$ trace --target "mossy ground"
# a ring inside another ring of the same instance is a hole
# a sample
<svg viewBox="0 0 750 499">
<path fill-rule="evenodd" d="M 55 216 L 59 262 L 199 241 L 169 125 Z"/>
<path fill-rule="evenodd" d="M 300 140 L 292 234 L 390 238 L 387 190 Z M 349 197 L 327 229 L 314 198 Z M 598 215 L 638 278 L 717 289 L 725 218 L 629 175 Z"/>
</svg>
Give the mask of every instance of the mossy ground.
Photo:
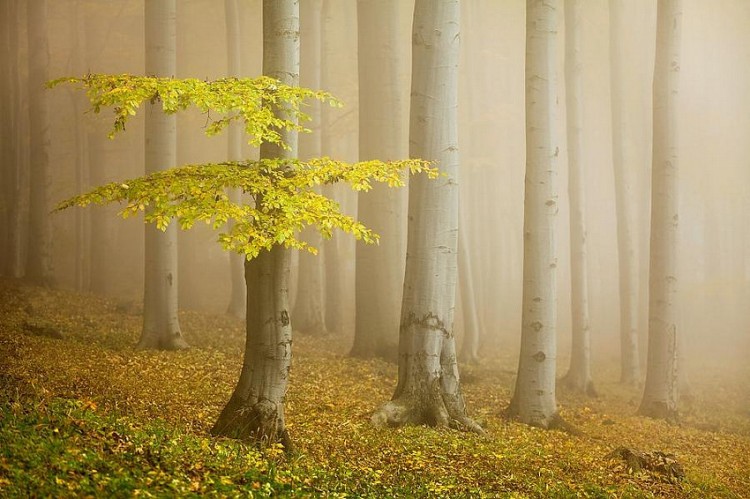
<svg viewBox="0 0 750 499">
<path fill-rule="evenodd" d="M 350 359 L 345 355 L 351 340 L 335 336 L 295 337 L 293 370 L 286 415 L 297 453 L 287 456 L 278 446 L 259 450 L 241 443 L 209 437 L 208 431 L 229 396 L 239 372 L 244 333 L 241 323 L 226 317 L 184 312 L 180 318 L 186 339 L 195 348 L 176 352 L 135 351 L 141 321 L 137 306 L 120 304 L 88 295 L 26 287 L 9 280 L 0 281 L 0 496 L 240 496 L 255 495 L 545 497 L 742 497 L 750 494 L 750 420 L 747 391 L 734 372 L 720 372 L 692 380 L 692 399 L 683 412 L 683 424 L 674 425 L 635 416 L 640 390 L 618 385 L 614 363 L 597 365 L 598 400 L 560 392 L 561 416 L 585 433 L 581 436 L 537 429 L 504 420 L 500 414 L 508 403 L 515 364 L 511 353 L 499 354 L 477 366 L 464 366 L 464 390 L 471 415 L 485 426 L 488 437 L 424 427 L 378 429 L 369 425 L 369 414 L 390 397 L 396 381 L 396 366 L 383 361 Z M 603 457 L 619 446 L 672 453 L 687 471 L 684 480 L 673 480 L 650 471 L 630 472 L 623 463 Z M 63 338 L 47 337 L 45 331 L 58 331 Z"/>
</svg>

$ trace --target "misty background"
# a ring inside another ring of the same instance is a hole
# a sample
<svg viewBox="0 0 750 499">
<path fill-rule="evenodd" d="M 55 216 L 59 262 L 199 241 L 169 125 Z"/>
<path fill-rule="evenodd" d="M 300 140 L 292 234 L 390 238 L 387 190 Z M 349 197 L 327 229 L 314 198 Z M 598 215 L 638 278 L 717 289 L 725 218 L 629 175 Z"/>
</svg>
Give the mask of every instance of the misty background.
<svg viewBox="0 0 750 499">
<path fill-rule="evenodd" d="M 750 3 L 746 0 L 684 0 L 680 111 L 680 196 L 679 295 L 680 319 L 690 373 L 745 358 L 750 350 L 750 52 Z M 524 159 L 524 81 L 525 1 L 467 0 L 462 3 L 459 123 L 462 251 L 469 253 L 483 345 L 499 348 L 515 359 L 520 338 Z M 583 151 L 586 185 L 591 329 L 595 357 L 617 359 L 619 347 L 619 308 L 617 237 L 612 166 L 608 2 L 591 1 L 585 6 L 581 37 L 584 58 Z M 52 214 L 54 287 L 108 295 L 124 303 L 143 300 L 143 225 L 141 217 L 124 220 L 116 216 L 117 206 Z M 88 113 L 85 95 L 65 87 L 44 94 L 49 112 L 49 158 L 53 174 L 47 187 L 53 203 L 109 181 L 119 181 L 143 174 L 144 117 L 136 116 L 114 140 L 107 139 L 111 115 Z M 322 155 L 353 161 L 358 157 L 358 63 L 356 2 L 352 0 L 301 0 L 302 48 L 302 85 L 327 89 L 344 102 L 344 108 L 325 110 L 321 122 L 309 124 L 321 138 Z M 49 78 L 94 73 L 144 73 L 143 0 L 59 0 L 48 3 Z M 0 37 L 3 71 L 2 84 L 2 188 L 0 237 L 4 275 L 21 278 L 28 247 L 13 244 L 7 215 L 14 204 L 28 218 L 28 192 L 36 188 L 25 174 L 29 158 L 27 1 L 2 0 L 5 19 L 16 20 Z M 627 55 L 631 64 L 625 88 L 630 116 L 642 124 L 625 145 L 642 160 L 631 173 L 634 180 L 630 200 L 637 209 L 642 360 L 647 336 L 648 268 L 651 153 L 651 87 L 654 63 L 656 4 L 650 0 L 628 1 Z M 216 242 L 216 233 L 205 226 L 179 234 L 179 307 L 224 314 L 230 294 L 228 256 Z M 211 0 L 180 0 L 177 17 L 177 77 L 220 78 L 228 75 L 224 3 Z M 569 228 L 566 153 L 563 146 L 559 178 L 558 289 L 560 359 L 567 359 L 570 346 Z M 228 136 L 207 137 L 202 133 L 206 117 L 194 111 L 178 115 L 178 164 L 226 160 Z M 339 309 L 345 319 L 340 332 L 349 336 L 354 327 L 354 262 L 357 242 L 342 236 L 324 248 L 319 264 L 331 267 L 346 288 L 336 301 L 328 300 L 327 306 Z M 243 76 L 261 75 L 261 1 L 240 1 Z M 400 26 L 404 95 L 408 98 L 413 1 L 404 0 Z M 564 79 L 560 78 L 559 136 L 565 134 Z M 356 211 L 356 195 L 341 189 L 339 199 L 349 212 Z M 320 36 L 319 51 L 312 51 L 304 37 Z M 246 156 L 254 158 L 258 151 L 245 145 Z M 564 46 L 561 42 L 559 62 L 562 73 Z M 12 165 L 19 165 L 18 176 L 9 175 Z"/>
</svg>

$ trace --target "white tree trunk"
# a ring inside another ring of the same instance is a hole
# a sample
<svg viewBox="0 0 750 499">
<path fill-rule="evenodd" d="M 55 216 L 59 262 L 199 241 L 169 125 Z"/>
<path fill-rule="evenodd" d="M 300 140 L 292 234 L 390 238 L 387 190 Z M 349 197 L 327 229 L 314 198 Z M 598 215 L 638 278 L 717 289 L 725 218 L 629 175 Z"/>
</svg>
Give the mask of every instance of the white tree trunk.
<svg viewBox="0 0 750 499">
<path fill-rule="evenodd" d="M 319 334 L 327 333 L 325 318 L 325 275 L 323 242 L 319 232 L 313 228 L 302 232 L 306 242 L 320 249 L 318 255 L 313 255 L 305 251 L 300 252 L 297 281 L 297 298 L 293 306 L 292 318 L 296 329 L 301 332 Z M 322 0 L 307 0 L 300 5 L 300 12 L 302 28 L 301 67 L 300 82 L 306 88 L 321 89 L 321 58 Z M 320 157 L 322 149 L 321 138 L 321 102 L 311 102 L 307 112 L 311 118 L 312 133 L 300 136 L 299 141 L 300 157 L 304 159 Z"/>
<path fill-rule="evenodd" d="M 225 0 L 225 13 L 227 37 L 227 72 L 230 77 L 242 77 L 241 56 L 241 37 L 240 14 L 238 7 L 238 0 Z M 244 280 L 244 256 L 231 251 L 228 255 L 231 287 L 229 304 L 227 310 L 228 314 L 238 318 L 245 318 L 246 298 L 246 286 Z M 228 131 L 228 143 L 227 156 L 229 161 L 238 161 L 242 159 L 242 144 L 244 133 L 241 123 L 235 121 L 230 124 Z M 233 201 L 239 201 L 242 194 L 239 190 L 233 190 L 228 194 Z"/>
<path fill-rule="evenodd" d="M 527 0 L 526 28 L 526 167 L 524 213 L 524 247 L 522 313 L 522 336 L 517 381 L 509 409 L 509 415 L 525 423 L 546 428 L 555 425 L 558 421 L 555 391 L 556 359 L 556 268 L 555 221 L 558 211 L 557 182 L 559 147 L 556 131 L 557 107 L 557 76 L 556 72 L 557 30 L 557 17 L 561 2 L 557 0 Z"/>
<path fill-rule="evenodd" d="M 639 281 L 637 253 L 638 242 L 636 230 L 636 220 L 635 205 L 632 196 L 633 185 L 635 181 L 634 174 L 637 164 L 628 145 L 629 138 L 641 124 L 633 124 L 626 112 L 627 106 L 623 83 L 631 69 L 624 53 L 623 36 L 630 28 L 624 21 L 624 3 L 631 0 L 610 0 L 610 45 L 613 167 L 614 168 L 618 250 L 620 306 L 621 368 L 621 382 L 633 385 L 641 382 L 638 327 Z"/>
<path fill-rule="evenodd" d="M 565 66 L 568 156 L 569 176 L 571 267 L 571 296 L 572 344 L 570 368 L 564 379 L 565 385 L 574 390 L 592 396 L 596 395 L 591 375 L 590 325 L 588 299 L 587 253 L 585 203 L 585 170 L 582 159 L 583 151 L 583 103 L 581 42 L 580 37 L 582 10 L 582 2 L 578 0 L 565 0 Z"/>
<path fill-rule="evenodd" d="M 50 177 L 49 164 L 49 125 L 47 115 L 47 91 L 44 85 L 48 79 L 49 51 L 47 32 L 47 0 L 38 0 L 27 3 L 28 9 L 27 15 L 28 23 L 27 33 L 29 48 L 29 163 L 30 185 L 34 187 L 30 190 L 29 237 L 25 276 L 32 282 L 39 285 L 51 285 L 53 279 L 52 256 L 52 239 L 50 219 L 49 192 Z"/>
<path fill-rule="evenodd" d="M 434 181 L 420 175 L 412 178 L 409 187 L 409 208 L 407 252 L 399 347 L 399 381 L 392 400 L 376 411 L 372 418 L 374 424 L 398 425 L 408 423 L 455 426 L 481 432 L 481 428 L 467 417 L 460 385 L 453 328 L 457 273 L 458 198 L 457 79 L 459 47 L 459 0 L 417 0 L 414 13 L 412 45 L 413 49 L 410 131 L 410 156 L 436 161 L 444 176 Z"/>
<path fill-rule="evenodd" d="M 262 251 L 258 257 L 245 263 L 245 275 L 248 288 L 247 299 L 247 318 L 245 354 L 240 379 L 227 405 L 223 410 L 212 430 L 213 434 L 265 443 L 280 441 L 288 450 L 291 446 L 285 425 L 284 402 L 291 365 L 292 329 L 289 316 L 288 287 L 291 250 L 276 246 L 271 251 Z M 288 85 L 298 85 L 300 57 L 299 0 L 263 0 L 263 74 L 278 79 Z M 273 144 L 263 144 L 260 149 L 260 158 L 297 157 L 297 132 L 282 131 L 282 139 L 291 149 L 285 150 Z"/>
<path fill-rule="evenodd" d="M 398 159 L 408 155 L 408 59 L 405 55 L 409 41 L 408 25 L 403 22 L 406 16 L 404 0 L 358 0 L 359 92 L 359 154 L 360 160 L 383 158 Z M 356 292 L 355 333 L 351 355 L 361 357 L 381 356 L 395 358 L 397 350 L 399 321 L 405 261 L 405 225 L 406 191 L 379 185 L 359 197 L 357 217 L 381 236 L 379 245 L 358 244 L 356 248 L 355 288 Z"/>
<path fill-rule="evenodd" d="M 144 318 L 143 331 L 137 348 L 180 349 L 188 347 L 182 336 L 178 319 L 178 296 L 177 223 L 172 221 L 164 233 L 151 225 L 145 228 L 145 261 Z M 174 77 L 176 72 L 176 11 L 175 0 L 149 0 L 145 5 L 146 74 L 164 77 Z M 166 115 L 160 108 L 161 103 L 151 104 L 146 116 L 145 131 L 145 169 L 147 174 L 176 166 L 177 147 L 176 131 L 176 115 Z"/>
<path fill-rule="evenodd" d="M 647 370 L 644 393 L 639 412 L 643 415 L 671 420 L 677 420 L 678 387 L 677 364 L 678 351 L 677 328 L 677 245 L 678 223 L 678 136 L 677 107 L 679 95 L 679 84 L 682 5 L 682 0 L 659 0 L 657 6 L 657 39 L 653 90 L 654 110 L 652 181 L 652 200 L 649 285 L 649 332 Z"/>
</svg>

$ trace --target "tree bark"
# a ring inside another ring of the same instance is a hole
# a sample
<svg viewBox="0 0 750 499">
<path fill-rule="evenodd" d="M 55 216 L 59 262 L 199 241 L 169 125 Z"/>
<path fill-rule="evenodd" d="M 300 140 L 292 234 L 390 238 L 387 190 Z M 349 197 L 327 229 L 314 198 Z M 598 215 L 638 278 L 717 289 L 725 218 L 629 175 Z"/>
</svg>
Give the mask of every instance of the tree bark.
<svg viewBox="0 0 750 499">
<path fill-rule="evenodd" d="M 408 87 L 406 79 L 408 74 L 407 58 L 403 56 L 409 39 L 409 34 L 403 22 L 404 0 L 358 0 L 359 92 L 359 156 L 362 161 L 378 158 L 402 158 L 408 155 Z M 402 294 L 405 263 L 406 191 L 377 185 L 369 192 L 358 197 L 358 218 L 382 237 L 378 245 L 357 244 L 356 251 L 355 289 L 356 304 L 354 342 L 350 355 L 358 357 L 378 356 L 395 359 L 397 354 L 399 317 Z"/>
<path fill-rule="evenodd" d="M 679 84 L 682 5 L 681 0 L 659 0 L 657 7 L 657 36 L 654 81 L 654 131 L 652 177 L 652 198 L 649 289 L 649 336 L 646 381 L 639 413 L 646 416 L 674 420 L 678 419 L 678 375 L 677 302 L 678 173 L 679 169 L 677 108 L 679 96 Z"/>
<path fill-rule="evenodd" d="M 52 253 L 52 230 L 50 222 L 49 187 L 51 177 L 49 169 L 49 126 L 47 108 L 47 95 L 45 84 L 48 79 L 49 49 L 47 34 L 47 0 L 37 0 L 28 3 L 28 23 L 27 32 L 29 48 L 29 160 L 30 189 L 29 208 L 29 221 L 30 225 L 25 277 L 34 284 L 48 286 L 52 284 L 53 278 Z"/>
<path fill-rule="evenodd" d="M 639 294 L 639 276 L 638 271 L 636 221 L 635 208 L 631 195 L 633 189 L 635 162 L 632 158 L 632 153 L 627 146 L 629 138 L 635 131 L 626 114 L 626 102 L 623 82 L 627 81 L 626 76 L 631 69 L 625 56 L 622 38 L 629 28 L 624 21 L 623 11 L 625 0 L 610 0 L 610 45 L 612 121 L 612 139 L 617 229 L 620 305 L 621 373 L 621 383 L 633 385 L 641 383 L 641 371 L 639 349 L 639 318 L 638 314 Z"/>
<path fill-rule="evenodd" d="M 563 379 L 563 384 L 573 390 L 591 396 L 596 396 L 591 373 L 591 345 L 588 294 L 586 212 L 585 205 L 585 168 L 582 161 L 583 147 L 582 137 L 583 119 L 582 101 L 584 93 L 582 86 L 582 63 L 580 33 L 581 27 L 582 6 L 580 0 L 566 0 L 564 8 L 565 14 L 565 65 L 568 155 L 569 176 L 571 267 L 571 299 L 572 339 L 571 360 L 568 372 Z"/>
<path fill-rule="evenodd" d="M 557 14 L 561 3 L 557 0 L 527 0 L 526 33 L 526 167 L 524 213 L 524 246 L 521 348 L 516 386 L 508 411 L 508 415 L 530 425 L 548 428 L 556 425 L 559 420 L 557 411 L 555 390 L 556 356 L 556 271 L 557 261 L 555 239 L 555 225 L 558 208 L 557 178 L 559 147 L 556 131 L 557 97 L 556 51 L 557 47 Z"/>
<path fill-rule="evenodd" d="M 423 176 L 412 177 L 409 187 L 409 202 L 407 252 L 399 344 L 399 367 L 398 384 L 392 399 L 373 414 L 372 421 L 377 425 L 426 424 L 461 428 L 479 432 L 484 430 L 467 417 L 460 385 L 453 326 L 457 275 L 458 194 L 457 101 L 457 77 L 459 46 L 459 0 L 417 0 L 414 13 L 412 45 L 413 49 L 410 130 L 410 156 L 437 161 L 444 176 L 436 180 L 430 180 Z"/>
<path fill-rule="evenodd" d="M 281 442 L 289 451 L 291 444 L 285 425 L 284 402 L 291 362 L 292 329 L 289 316 L 288 287 L 291 250 L 277 246 L 268 251 L 263 251 L 254 259 L 245 262 L 245 277 L 248 287 L 247 298 L 246 341 L 243 365 L 239 380 L 229 401 L 212 429 L 213 434 L 248 440 L 261 444 Z M 297 85 L 299 80 L 300 35 L 299 30 L 299 0 L 263 0 L 263 74 L 276 78 L 288 85 Z M 282 139 L 290 148 L 285 150 L 273 144 L 263 144 L 260 149 L 260 158 L 297 157 L 297 132 L 282 131 Z"/>
<path fill-rule="evenodd" d="M 145 271 L 143 331 L 137 349 L 181 349 L 189 347 L 182 336 L 178 319 L 178 295 L 177 224 L 173 220 L 164 233 L 151 225 L 145 228 Z M 176 72 L 176 11 L 175 0 L 149 0 L 145 5 L 146 74 L 164 77 L 174 77 Z M 164 114 L 157 104 L 151 104 L 146 116 L 145 131 L 145 169 L 147 174 L 176 166 L 176 115 Z"/>
<path fill-rule="evenodd" d="M 237 0 L 225 0 L 225 13 L 227 36 L 227 72 L 230 77 L 242 77 L 241 58 L 241 36 L 240 15 Z M 230 298 L 226 313 L 240 319 L 245 319 L 246 295 L 246 285 L 244 281 L 244 256 L 231 251 L 228 256 L 230 276 Z M 228 143 L 227 156 L 229 161 L 238 161 L 242 159 L 242 148 L 243 132 L 242 125 L 235 121 L 230 124 L 228 131 Z M 234 188 L 229 194 L 230 198 L 235 202 L 239 201 L 243 193 Z"/>
</svg>

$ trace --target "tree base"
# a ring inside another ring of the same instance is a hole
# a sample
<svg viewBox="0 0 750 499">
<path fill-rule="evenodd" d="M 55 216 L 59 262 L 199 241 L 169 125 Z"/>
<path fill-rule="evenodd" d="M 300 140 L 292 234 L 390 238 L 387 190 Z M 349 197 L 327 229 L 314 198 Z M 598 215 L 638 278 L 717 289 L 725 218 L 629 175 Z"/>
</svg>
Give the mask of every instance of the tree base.
<svg viewBox="0 0 750 499">
<path fill-rule="evenodd" d="M 190 346 L 184 339 L 181 333 L 177 332 L 172 334 L 163 336 L 157 335 L 142 335 L 141 338 L 136 346 L 136 350 L 165 350 L 169 351 L 184 350 L 190 348 Z"/>
<path fill-rule="evenodd" d="M 380 427 L 384 426 L 397 427 L 405 425 L 423 425 L 441 427 L 449 427 L 457 430 L 466 431 L 483 435 L 486 434 L 485 430 L 476 422 L 464 415 L 451 415 L 442 400 L 419 404 L 414 401 L 401 398 L 389 401 L 378 409 L 371 417 L 372 424 Z"/>
<path fill-rule="evenodd" d="M 292 452 L 292 444 L 288 433 L 280 417 L 277 405 L 270 401 L 266 400 L 253 404 L 248 404 L 231 399 L 210 431 L 213 436 L 221 436 L 253 443 L 261 447 L 271 445 L 278 442 L 282 444 L 287 453 Z"/>
<path fill-rule="evenodd" d="M 572 392 L 582 394 L 592 398 L 598 398 L 598 393 L 595 388 L 592 380 L 577 376 L 569 371 L 564 377 L 560 379 L 559 385 L 564 388 Z"/>
<path fill-rule="evenodd" d="M 525 421 L 518 415 L 512 403 L 503 413 L 503 416 L 508 420 L 522 423 L 530 426 L 547 430 L 555 430 L 564 432 L 574 436 L 584 436 L 584 433 L 579 429 L 562 418 L 558 412 L 556 412 L 543 421 L 539 420 L 533 420 Z"/>
<path fill-rule="evenodd" d="M 643 401 L 638 411 L 639 415 L 655 419 L 661 419 L 673 424 L 679 424 L 679 414 L 676 408 L 671 407 L 670 405 L 663 401 Z"/>
</svg>

